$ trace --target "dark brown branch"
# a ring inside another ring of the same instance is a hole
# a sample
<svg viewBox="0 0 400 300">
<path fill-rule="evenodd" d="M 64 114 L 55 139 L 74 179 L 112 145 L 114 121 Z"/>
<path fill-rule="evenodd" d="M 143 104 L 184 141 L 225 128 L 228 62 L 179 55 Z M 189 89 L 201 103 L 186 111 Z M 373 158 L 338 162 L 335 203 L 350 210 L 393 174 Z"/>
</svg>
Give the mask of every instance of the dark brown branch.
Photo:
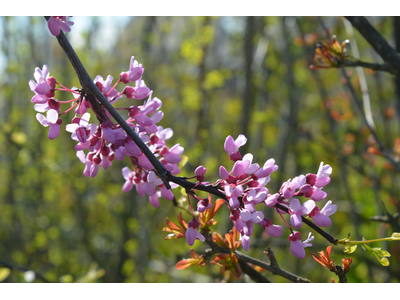
<svg viewBox="0 0 400 300">
<path fill-rule="evenodd" d="M 389 66 L 393 74 L 400 78 L 400 55 L 395 49 L 391 47 L 382 35 L 370 24 L 368 20 L 364 17 L 359 16 L 353 17 L 346 17 L 367 41 Z"/>
<path fill-rule="evenodd" d="M 15 270 L 24 272 L 28 271 L 32 271 L 34 272 L 36 277 L 40 279 L 44 282 L 46 283 L 50 283 L 50 281 L 48 280 L 42 275 L 41 274 L 34 271 L 29 268 L 20 266 L 6 262 L 7 261 L 0 260 L 0 265 L 1 265 L 12 270 Z"/>
<path fill-rule="evenodd" d="M 375 71 L 383 71 L 388 72 L 394 74 L 392 69 L 389 63 L 386 62 L 382 64 L 376 63 L 371 63 L 358 60 L 350 60 L 346 59 L 342 61 L 338 61 L 338 68 L 344 66 L 355 67 L 359 66 L 361 67 L 368 68 Z"/>
<path fill-rule="evenodd" d="M 243 260 L 239 259 L 238 261 L 239 263 L 240 269 L 241 267 L 242 272 L 246 273 L 254 282 L 259 283 L 272 283 L 269 280 L 258 272 L 245 262 Z"/>
</svg>

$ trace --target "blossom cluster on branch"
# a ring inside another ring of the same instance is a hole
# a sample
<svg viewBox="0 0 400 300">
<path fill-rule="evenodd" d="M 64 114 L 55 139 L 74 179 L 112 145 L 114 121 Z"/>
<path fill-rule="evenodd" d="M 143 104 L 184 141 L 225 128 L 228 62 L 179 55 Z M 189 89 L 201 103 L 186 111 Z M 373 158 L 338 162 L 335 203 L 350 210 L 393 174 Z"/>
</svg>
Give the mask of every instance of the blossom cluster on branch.
<svg viewBox="0 0 400 300">
<path fill-rule="evenodd" d="M 165 116 L 161 109 L 162 101 L 155 97 L 142 78 L 145 69 L 131 56 L 129 71 L 121 72 L 118 81 L 113 85 L 113 77 L 109 74 L 106 79 L 99 75 L 92 81 L 107 100 L 103 105 L 92 94 L 88 95 L 85 90 L 65 87 L 50 75 L 48 66 L 44 65 L 42 69 L 36 68 L 34 74 L 35 81 L 29 80 L 30 89 L 35 93 L 31 100 L 37 113 L 36 118 L 44 126 L 49 128 L 48 139 L 56 139 L 61 131 L 62 120 L 61 116 L 73 110 L 74 114 L 64 129 L 71 134 L 71 139 L 77 142 L 75 146 L 79 160 L 85 165 L 83 174 L 94 178 L 101 167 L 105 170 L 111 166 L 114 159 L 121 161 L 128 157 L 131 164 L 121 170 L 125 182 L 122 188 L 123 192 L 129 192 L 134 186 L 141 197 L 148 195 L 150 203 L 159 208 L 159 196 L 171 201 L 175 197 L 170 189 L 179 185 L 160 178 L 149 158 L 124 130 L 119 122 L 114 122 L 109 111 L 102 106 L 107 104 L 115 105 L 124 95 L 127 99 L 144 100 L 142 104 L 115 108 L 127 114 L 126 122 L 172 176 L 180 173 L 179 165 L 184 149 L 179 143 L 169 148 L 165 142 L 173 135 L 172 129 L 156 125 Z M 184 238 L 191 247 L 197 238 L 204 242 L 215 222 L 214 217 L 219 208 L 224 204 L 230 210 L 230 218 L 233 223 L 233 230 L 226 234 L 225 241 L 215 230 L 209 235 L 214 242 L 231 250 L 231 255 L 222 254 L 214 258 L 214 263 L 231 270 L 234 274 L 239 275 L 238 259 L 233 253 L 240 245 L 244 250 L 249 251 L 254 224 L 260 225 L 270 237 L 281 237 L 284 227 L 272 223 L 271 219 L 265 218 L 262 210 L 266 207 L 275 211 L 282 219 L 289 231 L 290 250 L 296 257 L 304 259 L 306 255 L 304 248 L 312 246 L 311 242 L 314 238 L 310 232 L 303 242 L 299 231 L 303 224 L 303 219 L 313 220 L 316 226 L 325 227 L 331 224 L 330 216 L 338 209 L 329 199 L 321 209 L 317 204 L 326 198 L 327 194 L 323 189 L 330 181 L 332 167 L 321 162 L 317 172 L 297 176 L 282 183 L 280 190 L 272 194 L 266 186 L 271 179 L 271 174 L 279 169 L 273 158 L 269 159 L 262 165 L 253 162 L 253 155 L 249 153 L 242 156 L 238 149 L 248 141 L 241 133 L 235 141 L 231 135 L 225 139 L 224 148 L 233 164 L 231 168 L 223 166 L 219 168 L 219 179 L 213 183 L 205 182 L 206 167 L 200 165 L 194 172 L 194 176 L 183 180 L 196 178 L 197 182 L 195 186 L 186 190 L 192 216 L 192 220 L 186 223 L 180 214 L 178 218 L 180 227 L 167 219 L 168 227 L 163 229 L 171 233 L 167 238 Z M 49 17 L 48 26 L 53 35 L 58 36 L 61 30 L 68 32 L 73 22 L 66 21 L 66 17 Z M 217 200 L 212 206 L 211 197 L 201 198 L 196 195 L 197 187 L 209 185 L 221 194 L 225 195 L 225 200 Z M 60 101 L 55 97 L 56 91 L 72 93 L 72 100 Z M 198 265 L 203 265 L 204 260 L 193 252 L 191 255 Z M 117 87 L 121 82 L 126 85 L 134 81 L 134 86 L 128 85 L 118 92 Z M 98 121 L 90 124 L 90 110 L 94 113 Z M 190 199 L 197 200 L 197 213 L 194 212 Z M 64 111 L 60 110 L 63 104 L 70 105 Z M 285 214 L 289 214 L 289 222 L 284 218 Z M 308 201 L 300 202 L 301 196 Z M 187 265 L 194 265 L 193 260 Z M 183 262 L 179 267 L 183 269 Z"/>
<path fill-rule="evenodd" d="M 88 110 L 92 108 L 87 95 L 75 87 L 67 88 L 50 75 L 48 66 L 44 65 L 42 69 L 36 68 L 34 74 L 35 81 L 30 80 L 29 85 L 31 89 L 35 94 L 31 100 L 35 104 L 34 109 L 38 112 L 36 116 L 38 121 L 44 126 L 49 128 L 48 139 L 54 139 L 59 136 L 62 122 L 61 116 L 74 109 L 75 114 L 69 124 L 65 125 L 65 130 L 71 133 L 71 138 L 77 142 L 75 148 L 79 160 L 85 165 L 83 174 L 92 178 L 96 176 L 100 166 L 105 170 L 111 166 L 114 159 L 122 161 L 125 157 L 129 157 L 133 171 L 128 167 L 122 168 L 122 175 L 126 181 L 122 190 L 127 193 L 135 185 L 138 193 L 142 196 L 149 195 L 150 204 L 158 208 L 160 196 L 168 200 L 173 200 L 173 194 L 154 173 L 152 164 L 119 124 L 112 121 L 108 112 L 103 109 L 101 116 L 93 110 L 99 120 L 97 124 L 89 123 L 91 115 Z M 159 157 L 164 167 L 174 175 L 181 173 L 178 164 L 181 160 L 180 155 L 184 153 L 184 148 L 177 144 L 169 148 L 165 142 L 174 134 L 170 128 L 165 129 L 157 124 L 165 115 L 160 109 L 162 105 L 162 100 L 152 96 L 152 92 L 142 79 L 144 68 L 132 56 L 129 70 L 120 74 L 120 79 L 112 86 L 113 77 L 109 75 L 105 80 L 99 75 L 93 80 L 97 87 L 113 106 L 123 96 L 129 99 L 140 100 L 147 98 L 142 105 L 134 105 L 117 109 L 126 111 L 128 116 L 126 121 L 134 130 L 155 156 Z M 71 92 L 73 99 L 65 101 L 59 101 L 55 96 L 55 91 Z M 120 82 L 126 83 L 135 82 L 135 86 L 125 86 L 120 93 L 116 88 Z M 66 111 L 61 111 L 61 104 L 70 104 Z M 171 183 L 172 188 L 178 186 Z M 89 150 L 86 154 L 83 150 Z M 46 117 L 42 114 L 46 112 Z"/>
</svg>

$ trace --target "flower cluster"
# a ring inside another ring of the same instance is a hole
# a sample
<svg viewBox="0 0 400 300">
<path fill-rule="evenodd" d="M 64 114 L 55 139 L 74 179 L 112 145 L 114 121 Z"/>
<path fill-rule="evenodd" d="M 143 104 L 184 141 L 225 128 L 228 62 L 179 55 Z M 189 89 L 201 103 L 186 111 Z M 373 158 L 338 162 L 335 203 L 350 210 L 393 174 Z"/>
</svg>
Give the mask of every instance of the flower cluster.
<svg viewBox="0 0 400 300">
<path fill-rule="evenodd" d="M 44 126 L 49 128 L 48 138 L 53 139 L 57 138 L 60 133 L 62 121 L 60 117 L 74 108 L 75 114 L 65 129 L 71 133 L 71 139 L 77 142 L 75 148 L 79 160 L 85 165 L 83 174 L 92 178 L 96 176 L 101 166 L 105 170 L 112 165 L 114 159 L 123 161 L 125 157 L 129 157 L 132 168 L 126 167 L 122 168 L 122 174 L 125 181 L 122 190 L 128 192 L 135 186 L 138 193 L 142 196 L 148 195 L 151 205 L 159 207 L 159 196 L 172 201 L 174 197 L 172 192 L 166 188 L 162 181 L 156 176 L 151 163 L 136 144 L 119 125 L 113 121 L 105 110 L 101 111 L 104 115 L 97 118 L 103 121 L 90 123 L 91 115 L 88 111 L 92 107 L 87 97 L 83 92 L 75 88 L 70 89 L 60 84 L 54 77 L 50 76 L 48 66 L 44 65 L 42 69 L 36 68 L 34 74 L 35 81 L 29 80 L 29 86 L 35 94 L 30 101 L 35 104 L 34 109 L 38 112 L 36 116 L 38 121 Z M 165 129 L 157 124 L 165 114 L 160 110 L 162 103 L 160 99 L 152 96 L 152 92 L 142 79 L 144 68 L 132 56 L 129 70 L 121 73 L 118 81 L 112 86 L 113 77 L 109 75 L 104 81 L 103 76 L 97 76 L 94 82 L 111 104 L 115 104 L 124 95 L 129 99 L 141 100 L 148 98 L 140 106 L 139 104 L 117 109 L 127 111 L 127 117 L 126 121 L 164 166 L 173 175 L 180 173 L 179 163 L 184 150 L 178 143 L 169 149 L 166 142 L 174 133 L 170 128 Z M 60 101 L 55 98 L 55 91 L 66 91 L 72 93 L 73 99 L 66 101 Z M 127 84 L 134 81 L 135 86 L 125 86 L 121 92 L 117 91 L 116 86 L 121 82 Z M 61 104 L 70 104 L 69 108 L 62 112 Z M 172 182 L 170 187 L 177 187 Z M 42 114 L 46 112 L 46 117 Z"/>
<path fill-rule="evenodd" d="M 282 218 L 290 231 L 289 239 L 291 252 L 298 258 L 305 258 L 305 248 L 313 245 L 309 242 L 315 238 L 310 234 L 305 241 L 301 241 L 299 230 L 303 225 L 302 217 L 306 216 L 312 219 L 317 226 L 324 227 L 331 225 L 330 215 L 336 212 L 337 207 L 329 200 L 321 210 L 316 203 L 325 199 L 327 195 L 322 189 L 330 182 L 330 176 L 333 169 L 322 161 L 316 174 L 300 175 L 283 183 L 278 193 L 271 194 L 266 186 L 270 179 L 271 174 L 278 169 L 274 159 L 268 159 L 262 167 L 256 163 L 252 163 L 253 155 L 249 153 L 242 157 L 239 151 L 239 147 L 245 144 L 247 140 L 244 135 L 239 135 L 235 141 L 230 135 L 226 139 L 224 147 L 230 159 L 235 162 L 230 172 L 224 166 L 220 166 L 219 172 L 220 178 L 212 185 L 217 187 L 225 194 L 228 201 L 227 205 L 230 210 L 230 217 L 236 229 L 240 234 L 241 244 L 244 250 L 249 250 L 254 224 L 261 226 L 270 237 L 278 237 L 282 235 L 283 227 L 272 223 L 270 219 L 264 217 L 263 207 L 274 208 Z M 189 223 L 189 227 L 186 233 L 186 238 L 189 245 L 193 245 L 195 237 L 204 242 L 204 236 L 198 232 L 199 223 L 193 214 L 193 219 Z M 211 207 L 211 203 L 207 200 L 194 196 L 198 201 L 197 208 L 198 212 L 202 212 Z M 202 182 L 207 169 L 200 165 L 195 172 L 196 179 Z M 282 216 L 288 212 L 290 219 L 291 227 Z M 309 199 L 302 204 L 299 200 L 300 196 Z M 282 210 L 282 206 L 287 208 L 287 212 Z"/>
</svg>

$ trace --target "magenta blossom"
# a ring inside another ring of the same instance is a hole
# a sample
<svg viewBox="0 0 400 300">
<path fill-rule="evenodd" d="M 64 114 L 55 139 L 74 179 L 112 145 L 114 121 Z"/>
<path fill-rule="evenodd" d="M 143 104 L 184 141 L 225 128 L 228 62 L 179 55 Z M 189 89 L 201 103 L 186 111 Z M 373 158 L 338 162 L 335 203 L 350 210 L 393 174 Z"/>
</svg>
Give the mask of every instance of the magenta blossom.
<svg viewBox="0 0 400 300">
<path fill-rule="evenodd" d="M 309 214 L 309 215 L 313 220 L 316 225 L 322 227 L 326 227 L 331 225 L 331 221 L 329 217 L 330 215 L 334 214 L 337 210 L 337 205 L 333 204 L 332 206 L 332 202 L 330 199 L 322 209 L 319 209 L 316 205 L 314 208 Z"/>
<path fill-rule="evenodd" d="M 49 131 L 48 136 L 50 140 L 57 138 L 60 133 L 60 126 L 62 122 L 62 120 L 58 117 L 58 113 L 55 109 L 51 109 L 47 111 L 47 117 L 45 117 L 41 114 L 39 112 L 36 116 L 37 120 L 45 127 L 49 127 Z"/>
<path fill-rule="evenodd" d="M 74 25 L 74 22 L 68 21 L 67 22 L 66 16 L 51 16 L 48 20 L 47 24 L 50 31 L 53 36 L 57 36 L 60 34 L 60 30 L 62 30 L 65 32 L 69 32 L 71 31 L 70 26 Z"/>
<path fill-rule="evenodd" d="M 309 234 L 307 239 L 303 242 L 301 242 L 300 236 L 300 232 L 293 231 L 295 232 L 289 235 L 290 245 L 290 251 L 297 257 L 301 259 L 304 259 L 306 254 L 304 248 L 306 247 L 310 247 L 313 245 L 310 243 L 308 243 L 314 239 L 314 236 L 311 236 L 311 231 Z"/>
<path fill-rule="evenodd" d="M 142 64 L 137 64 L 139 63 L 135 60 L 133 55 L 131 58 L 130 64 L 129 71 L 125 72 L 122 72 L 120 75 L 120 79 L 123 83 L 127 84 L 130 82 L 139 80 L 142 76 L 144 72 L 144 68 L 143 68 Z"/>
<path fill-rule="evenodd" d="M 191 246 L 193 245 L 197 237 L 200 241 L 204 242 L 205 241 L 205 237 L 197 231 L 197 229 L 200 224 L 193 216 L 192 222 L 191 220 L 188 224 L 188 228 L 185 235 L 188 245 Z"/>
<path fill-rule="evenodd" d="M 207 169 L 202 166 L 198 166 L 200 167 L 197 167 L 195 171 L 196 179 L 201 182 L 202 181 L 204 181 L 204 174 L 206 173 Z"/>
<path fill-rule="evenodd" d="M 261 225 L 264 228 L 267 234 L 272 237 L 280 237 L 282 233 L 283 227 L 279 225 L 274 225 L 270 219 L 268 218 L 267 218 L 257 224 Z"/>
<path fill-rule="evenodd" d="M 247 139 L 244 135 L 240 134 L 236 140 L 233 140 L 232 136 L 229 135 L 226 139 L 224 144 L 224 148 L 225 150 L 228 154 L 230 158 L 230 160 L 235 161 L 240 160 L 242 157 L 239 151 L 238 152 L 239 147 L 244 145 L 247 141 Z"/>
<path fill-rule="evenodd" d="M 208 198 L 205 198 L 201 200 L 197 203 L 197 211 L 199 212 L 203 212 L 207 209 L 213 208 L 212 207 L 212 205 Z"/>
<path fill-rule="evenodd" d="M 298 228 L 302 227 L 302 220 L 301 216 L 304 215 L 308 214 L 312 211 L 315 206 L 315 201 L 311 200 L 306 201 L 302 206 L 297 198 L 293 198 L 290 204 L 290 211 L 289 209 L 290 217 L 290 221 L 293 227 Z"/>
<path fill-rule="evenodd" d="M 43 65 L 42 71 L 39 67 L 35 67 L 34 78 L 36 79 L 36 83 L 32 80 L 29 81 L 29 85 L 31 90 L 36 94 L 31 100 L 32 103 L 39 104 L 43 104 L 47 103 L 50 98 L 54 97 L 55 86 L 56 82 L 55 78 L 49 75 L 49 69 L 47 65 Z"/>
<path fill-rule="evenodd" d="M 70 132 L 72 133 L 71 138 L 74 140 L 79 142 L 78 147 L 76 150 L 82 150 L 87 148 L 90 144 L 89 137 L 93 135 L 96 131 L 98 127 L 94 124 L 89 124 L 90 115 L 89 113 L 85 113 L 81 118 L 74 118 L 73 123 L 66 126 L 66 131 Z"/>
</svg>

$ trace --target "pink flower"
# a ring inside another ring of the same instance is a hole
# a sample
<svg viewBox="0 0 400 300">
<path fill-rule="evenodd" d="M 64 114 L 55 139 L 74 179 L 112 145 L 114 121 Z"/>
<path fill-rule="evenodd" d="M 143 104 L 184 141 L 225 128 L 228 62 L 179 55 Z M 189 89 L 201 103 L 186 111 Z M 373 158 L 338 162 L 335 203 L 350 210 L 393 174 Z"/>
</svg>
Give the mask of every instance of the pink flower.
<svg viewBox="0 0 400 300">
<path fill-rule="evenodd" d="M 139 63 L 135 60 L 133 55 L 131 58 L 130 64 L 129 71 L 125 72 L 122 72 L 120 75 L 120 79 L 123 83 L 127 84 L 130 82 L 139 80 L 142 76 L 144 72 L 144 68 L 143 68 L 142 64 L 137 64 Z"/>
<path fill-rule="evenodd" d="M 312 245 L 311 243 L 307 243 L 314 239 L 314 236 L 311 236 L 311 231 L 309 234 L 307 239 L 303 242 L 301 242 L 300 236 L 300 232 L 293 231 L 295 232 L 289 235 L 290 245 L 290 251 L 297 257 L 301 259 L 304 259 L 306 254 L 304 248 L 307 247 L 311 247 Z"/>
<path fill-rule="evenodd" d="M 202 166 L 198 166 L 200 167 L 197 167 L 195 171 L 196 179 L 201 182 L 202 181 L 204 181 L 204 174 L 206 173 L 207 169 Z"/>
<path fill-rule="evenodd" d="M 197 203 L 197 211 L 199 212 L 203 212 L 207 209 L 208 209 L 212 208 L 212 204 L 211 203 L 208 199 L 209 198 L 205 198 L 201 200 Z"/>
<path fill-rule="evenodd" d="M 244 135 L 240 134 L 236 140 L 234 142 L 233 137 L 229 135 L 226 139 L 224 144 L 224 148 L 225 150 L 228 154 L 230 158 L 230 160 L 235 161 L 240 160 L 242 157 L 239 151 L 238 152 L 239 147 L 244 145 L 247 141 L 247 139 Z"/>
<path fill-rule="evenodd" d="M 323 162 L 321 162 L 317 173 L 316 176 L 316 181 L 314 185 L 319 188 L 321 188 L 327 185 L 330 181 L 330 176 L 332 172 L 332 167 L 329 165 L 324 165 Z"/>
<path fill-rule="evenodd" d="M 314 187 L 312 191 L 312 194 L 310 198 L 315 201 L 320 201 L 324 199 L 327 195 L 327 193 L 321 190 L 323 189 L 315 187 Z"/>
<path fill-rule="evenodd" d="M 241 216 L 239 211 L 235 209 L 236 210 L 231 210 L 230 218 L 234 224 L 235 228 L 240 232 L 242 231 L 244 224 L 242 220 L 241 221 Z"/>
<path fill-rule="evenodd" d="M 283 227 L 279 225 L 274 225 L 270 219 L 268 217 L 261 222 L 257 224 L 261 225 L 264 228 L 267 234 L 272 237 L 280 237 L 282 233 Z"/>
<path fill-rule="evenodd" d="M 334 214 L 337 210 L 337 205 L 333 204 L 332 206 L 332 202 L 330 199 L 326 204 L 321 210 L 316 206 L 314 208 L 309 214 L 309 215 L 313 220 L 316 225 L 322 227 L 326 227 L 331 225 L 331 221 L 329 217 L 330 215 Z"/>
<path fill-rule="evenodd" d="M 304 175 L 300 175 L 292 179 L 293 180 L 290 179 L 282 185 L 281 190 L 282 193 L 285 199 L 289 199 L 293 197 L 297 189 L 304 185 L 306 182 L 306 178 Z"/>
<path fill-rule="evenodd" d="M 297 198 L 293 198 L 290 204 L 290 211 L 289 209 L 290 217 L 290 221 L 293 227 L 298 228 L 302 227 L 302 220 L 301 216 L 304 215 L 308 214 L 312 211 L 315 206 L 315 201 L 311 200 L 306 201 L 302 206 Z"/>
<path fill-rule="evenodd" d="M 245 235 L 241 235 L 241 239 L 242 245 L 241 243 L 242 248 L 246 251 L 248 251 L 250 246 L 250 236 Z"/>
<path fill-rule="evenodd" d="M 236 186 L 234 189 L 230 186 L 228 185 L 224 187 L 226 196 L 229 200 L 229 204 L 231 208 L 238 208 L 240 205 L 240 201 L 239 203 L 238 196 L 240 196 L 243 192 L 243 187 L 241 186 Z"/>
<path fill-rule="evenodd" d="M 275 160 L 271 158 L 272 159 L 267 160 L 262 168 L 259 169 L 252 174 L 252 178 L 256 180 L 260 178 L 262 178 L 270 176 L 271 173 L 276 171 L 278 168 L 277 164 L 276 166 L 275 164 Z"/>
<path fill-rule="evenodd" d="M 144 187 L 145 193 L 149 195 L 150 196 L 154 195 L 156 192 L 156 190 L 157 186 L 162 184 L 162 180 L 158 178 L 156 178 L 156 175 L 154 171 L 150 171 L 147 176 L 147 180 L 144 184 Z"/>
<path fill-rule="evenodd" d="M 79 142 L 77 151 L 78 150 L 82 150 L 87 148 L 90 144 L 89 137 L 90 137 L 96 132 L 97 128 L 98 127 L 94 124 L 88 124 L 90 118 L 90 114 L 89 113 L 85 113 L 81 118 L 74 118 L 73 123 L 66 126 L 66 131 L 70 132 L 72 133 L 71 138 L 74 140 Z"/>
<path fill-rule="evenodd" d="M 108 100 L 113 104 L 117 102 L 122 96 L 123 95 L 118 96 L 118 92 L 116 89 L 112 89 L 112 83 L 113 77 L 110 75 L 108 75 L 105 81 L 102 76 L 98 75 L 95 78 L 94 82 L 99 89 Z"/>
<path fill-rule="evenodd" d="M 191 246 L 193 245 L 197 237 L 200 241 L 204 242 L 205 241 L 205 237 L 197 231 L 198 225 L 199 227 L 199 222 L 193 217 L 192 222 L 191 220 L 188 224 L 188 228 L 185 235 L 188 245 Z"/>
<path fill-rule="evenodd" d="M 123 177 L 126 181 L 123 186 L 122 190 L 123 192 L 127 192 L 131 190 L 134 184 L 133 177 L 134 179 L 134 172 L 131 171 L 128 167 L 124 167 L 122 170 L 122 173 Z"/>
<path fill-rule="evenodd" d="M 160 155 L 164 157 L 164 158 L 168 163 L 175 164 L 179 163 L 181 160 L 182 159 L 178 156 L 184 153 L 184 148 L 179 145 L 181 144 L 177 144 L 172 147 L 169 150 L 167 146 L 163 146 L 163 147 L 160 152 Z"/>
<path fill-rule="evenodd" d="M 128 99 L 135 98 L 133 99 L 141 100 L 147 97 L 150 93 L 150 89 L 148 88 L 143 80 L 140 79 L 136 81 L 135 88 L 129 86 L 125 87 L 122 93 L 125 94 Z"/>
<path fill-rule="evenodd" d="M 47 65 L 44 65 L 41 71 L 39 67 L 35 68 L 34 77 L 36 79 L 36 83 L 32 80 L 29 81 L 29 85 L 31 90 L 36 94 L 31 100 L 32 103 L 41 104 L 45 104 L 50 98 L 54 97 L 55 86 L 56 82 L 54 77 L 49 77 L 49 70 Z"/>
<path fill-rule="evenodd" d="M 275 193 L 275 194 L 268 196 L 264 202 L 267 207 L 272 207 L 276 205 L 274 204 L 276 204 L 279 197 L 279 193 Z"/>
<path fill-rule="evenodd" d="M 58 117 L 58 113 L 55 109 L 51 109 L 47 111 L 47 117 L 45 117 L 41 114 L 39 112 L 36 116 L 37 120 L 45 127 L 49 127 L 49 131 L 48 136 L 50 140 L 57 138 L 60 133 L 60 126 L 62 122 L 62 120 Z"/>
<path fill-rule="evenodd" d="M 60 30 L 62 30 L 65 32 L 69 32 L 71 31 L 70 26 L 74 25 L 74 22 L 68 21 L 65 19 L 68 17 L 64 16 L 51 16 L 48 21 L 47 24 L 50 31 L 53 36 L 57 36 L 60 34 Z"/>
</svg>

